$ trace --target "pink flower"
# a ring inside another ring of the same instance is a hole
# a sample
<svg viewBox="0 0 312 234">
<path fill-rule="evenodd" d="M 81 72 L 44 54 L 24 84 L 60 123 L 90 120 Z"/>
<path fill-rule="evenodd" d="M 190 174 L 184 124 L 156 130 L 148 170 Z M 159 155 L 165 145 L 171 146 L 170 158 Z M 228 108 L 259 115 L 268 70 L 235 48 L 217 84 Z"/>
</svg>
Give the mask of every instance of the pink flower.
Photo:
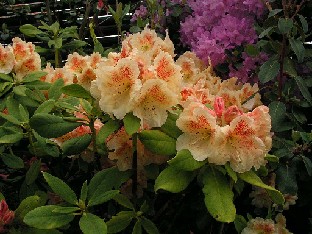
<svg viewBox="0 0 312 234">
<path fill-rule="evenodd" d="M 14 215 L 14 211 L 9 210 L 8 206 L 5 200 L 1 200 L 0 205 L 0 233 L 4 233 L 6 231 L 5 226 L 11 224 L 14 219 L 15 213 Z"/>
<path fill-rule="evenodd" d="M 97 4 L 97 9 L 100 10 L 104 7 L 104 4 L 103 0 L 99 0 Z"/>
<path fill-rule="evenodd" d="M 216 97 L 214 103 L 214 110 L 217 116 L 220 117 L 221 117 L 223 112 L 225 108 L 224 101 L 222 97 Z"/>
</svg>

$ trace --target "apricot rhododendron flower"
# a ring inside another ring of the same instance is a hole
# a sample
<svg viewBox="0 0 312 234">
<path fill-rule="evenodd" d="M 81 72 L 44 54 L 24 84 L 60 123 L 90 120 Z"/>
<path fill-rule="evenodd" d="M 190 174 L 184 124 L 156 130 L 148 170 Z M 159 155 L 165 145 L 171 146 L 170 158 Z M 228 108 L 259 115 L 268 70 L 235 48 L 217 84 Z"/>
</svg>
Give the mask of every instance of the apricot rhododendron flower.
<svg viewBox="0 0 312 234">
<path fill-rule="evenodd" d="M 137 63 L 133 61 L 128 58 L 120 59 L 115 67 L 108 66 L 100 67 L 97 71 L 97 78 L 96 80 L 97 86 L 101 94 L 101 97 L 99 103 L 100 108 L 105 112 L 114 114 L 118 119 L 122 118 L 129 112 L 133 109 L 134 104 L 133 100 L 142 86 L 141 82 L 138 78 L 139 74 L 139 69 Z"/>
<path fill-rule="evenodd" d="M 141 119 L 141 126 L 143 123 L 153 127 L 160 127 L 166 120 L 168 115 L 167 112 L 170 108 L 178 102 L 178 97 L 167 85 L 165 81 L 158 79 L 150 79 L 145 82 L 142 87 L 139 94 L 136 99 L 135 105 L 133 110 L 133 114 Z"/>
</svg>

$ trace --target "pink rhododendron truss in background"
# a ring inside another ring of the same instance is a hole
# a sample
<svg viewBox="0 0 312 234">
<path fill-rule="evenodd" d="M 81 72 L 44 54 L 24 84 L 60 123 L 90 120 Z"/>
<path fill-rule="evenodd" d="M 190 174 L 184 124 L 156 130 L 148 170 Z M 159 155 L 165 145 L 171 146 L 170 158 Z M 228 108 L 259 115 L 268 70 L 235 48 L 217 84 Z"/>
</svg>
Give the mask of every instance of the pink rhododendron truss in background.
<svg viewBox="0 0 312 234">
<path fill-rule="evenodd" d="M 181 24 L 181 39 L 183 43 L 191 48 L 201 59 L 207 63 L 211 59 L 212 64 L 215 66 L 224 63 L 229 62 L 229 57 L 227 53 L 239 46 L 244 46 L 248 44 L 253 44 L 257 42 L 257 35 L 254 26 L 255 21 L 262 15 L 265 9 L 264 3 L 260 0 L 255 0 L 241 1 L 235 0 L 231 1 L 225 0 L 220 1 L 210 0 L 198 1 L 200 0 L 189 0 L 188 3 L 193 11 L 192 15 L 188 16 Z M 240 68 L 242 70 L 240 79 L 245 82 L 250 75 L 249 71 L 254 69 L 255 60 L 253 63 L 249 61 Z M 230 68 L 232 74 L 235 73 L 233 68 Z M 244 62 L 246 56 L 241 58 Z"/>
</svg>

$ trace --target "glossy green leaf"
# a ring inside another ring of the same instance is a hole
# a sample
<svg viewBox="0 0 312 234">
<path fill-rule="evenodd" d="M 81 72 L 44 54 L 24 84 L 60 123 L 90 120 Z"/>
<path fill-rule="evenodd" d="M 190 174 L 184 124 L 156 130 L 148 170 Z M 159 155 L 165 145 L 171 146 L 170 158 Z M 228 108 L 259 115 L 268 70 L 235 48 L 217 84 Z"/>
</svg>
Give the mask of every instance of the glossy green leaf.
<svg viewBox="0 0 312 234">
<path fill-rule="evenodd" d="M 93 214 L 89 213 L 84 213 L 81 217 L 79 223 L 80 228 L 84 234 L 106 234 L 107 232 L 107 226 L 103 219 Z"/>
<path fill-rule="evenodd" d="M 64 142 L 63 143 L 61 147 L 63 151 L 64 155 L 76 155 L 82 152 L 87 149 L 91 142 L 92 138 L 90 134 L 85 134 L 85 135 L 77 137 L 72 138 Z"/>
<path fill-rule="evenodd" d="M 16 125 L 20 125 L 21 123 L 17 118 L 9 114 L 5 114 L 1 112 L 0 113 L 0 117 Z"/>
<path fill-rule="evenodd" d="M 36 27 L 30 24 L 26 24 L 21 26 L 20 26 L 19 30 L 24 34 L 27 36 L 32 37 L 34 37 L 39 34 L 41 34 L 45 33 Z"/>
<path fill-rule="evenodd" d="M 308 175 L 311 176 L 312 176 L 312 163 L 311 159 L 307 157 L 302 155 L 303 156 L 301 156 L 307 171 Z"/>
<path fill-rule="evenodd" d="M 53 191 L 57 194 L 64 200 L 71 204 L 75 204 L 74 205 L 78 204 L 77 198 L 75 193 L 74 192 L 65 182 L 58 178 L 53 176 L 46 172 L 43 172 L 43 175 L 45 179 Z"/>
<path fill-rule="evenodd" d="M 174 193 L 178 193 L 184 190 L 194 178 L 193 172 L 179 170 L 172 166 L 169 166 L 162 171 L 157 178 L 155 182 L 154 190 L 157 191 L 161 189 Z"/>
<path fill-rule="evenodd" d="M 135 224 L 132 231 L 132 234 L 142 234 L 142 227 L 141 222 L 139 219 Z"/>
<path fill-rule="evenodd" d="M 228 163 L 227 162 L 224 166 L 228 175 L 232 178 L 235 183 L 237 182 L 238 176 L 237 178 L 237 173 L 232 169 Z"/>
<path fill-rule="evenodd" d="M 13 88 L 13 92 L 17 95 L 22 96 L 24 97 L 27 96 L 26 93 L 26 91 L 27 87 L 23 85 L 18 85 L 20 86 L 16 86 Z"/>
<path fill-rule="evenodd" d="M 9 75 L 2 73 L 0 73 L 0 79 L 6 81 L 12 82 L 13 80 L 13 78 Z"/>
<path fill-rule="evenodd" d="M 0 127 L 0 144 L 10 144 L 18 142 L 23 139 L 23 133 L 21 129 L 13 127 Z"/>
<path fill-rule="evenodd" d="M 31 73 L 26 75 L 23 79 L 23 83 L 27 83 L 37 81 L 39 81 L 41 77 L 42 77 L 48 74 L 47 72 L 39 71 L 34 71 L 36 72 L 31 72 Z"/>
<path fill-rule="evenodd" d="M 57 206 L 56 208 L 52 210 L 52 212 L 64 214 L 68 214 L 75 213 L 75 212 L 80 210 L 80 208 L 76 206 L 77 207 L 71 207 L 61 206 Z"/>
<path fill-rule="evenodd" d="M 78 122 L 72 122 L 64 120 L 62 117 L 57 116 L 50 114 L 42 113 L 38 113 L 40 114 L 33 115 L 30 119 L 30 126 L 40 135 L 47 138 L 54 138 L 59 137 L 73 130 L 77 127 L 82 125 L 82 123 Z"/>
<path fill-rule="evenodd" d="M 211 168 L 211 170 L 207 171 L 203 176 L 203 181 L 204 185 L 203 190 L 205 197 L 204 201 L 208 211 L 217 221 L 221 222 L 225 222 L 229 223 L 234 221 L 236 213 L 236 209 L 233 202 L 234 194 L 231 189 L 226 177 L 220 172 Z"/>
<path fill-rule="evenodd" d="M 278 101 L 274 101 L 269 104 L 269 111 L 271 118 L 272 126 L 272 130 L 276 132 L 280 132 L 292 129 L 292 125 L 288 122 L 286 122 L 286 107 L 284 103 Z"/>
<path fill-rule="evenodd" d="M 243 229 L 247 226 L 247 222 L 245 218 L 244 217 L 240 215 L 236 215 L 234 222 L 235 228 L 237 232 L 237 233 L 241 233 Z"/>
<path fill-rule="evenodd" d="M 303 16 L 299 14 L 298 14 L 302 27 L 302 28 L 305 34 L 306 33 L 308 32 L 308 23 L 304 16 Z"/>
<path fill-rule="evenodd" d="M 48 91 L 48 98 L 51 99 L 58 100 L 60 97 L 62 93 L 62 87 L 64 87 L 64 80 L 62 79 L 57 79 L 51 86 Z"/>
<path fill-rule="evenodd" d="M 43 198 L 37 195 L 32 195 L 34 196 L 25 197 L 27 198 L 23 199 L 15 211 L 15 218 L 16 216 L 19 220 L 23 220 L 26 214 L 30 211 L 40 206 L 44 205 L 46 199 Z"/>
<path fill-rule="evenodd" d="M 103 193 L 101 190 L 97 190 L 90 199 L 88 203 L 88 207 L 101 204 L 106 202 L 114 198 L 115 196 L 115 195 L 119 194 L 119 190 L 115 190 L 105 191 L 104 189 Z"/>
<path fill-rule="evenodd" d="M 123 120 L 124 125 L 126 132 L 130 135 L 134 134 L 134 133 L 138 132 L 138 131 L 140 127 L 140 122 L 141 120 L 137 117 L 135 116 L 131 113 L 127 113 Z"/>
<path fill-rule="evenodd" d="M 72 84 L 62 87 L 61 91 L 65 94 L 76 97 L 81 98 L 87 99 L 91 99 L 92 97 L 90 93 L 80 85 L 78 84 Z"/>
<path fill-rule="evenodd" d="M 34 114 L 45 113 L 50 113 L 53 109 L 55 106 L 55 100 L 51 99 L 48 100 L 44 102 L 38 107 L 34 113 Z"/>
<path fill-rule="evenodd" d="M 163 155 L 174 155 L 176 152 L 176 140 L 173 138 L 162 132 L 158 130 L 144 130 L 138 134 L 139 140 L 143 143 L 145 147 L 153 153 Z"/>
<path fill-rule="evenodd" d="M 141 222 L 142 226 L 147 233 L 150 234 L 159 234 L 158 228 L 156 226 L 152 221 L 144 217 L 143 216 Z"/>
<path fill-rule="evenodd" d="M 295 195 L 298 191 L 297 176 L 297 170 L 296 165 L 291 166 L 289 165 L 280 164 L 277 170 L 276 171 L 276 183 L 278 187 L 277 187 L 283 194 L 287 194 L 287 193 Z"/>
<path fill-rule="evenodd" d="M 247 171 L 249 172 L 240 173 L 238 174 L 239 178 L 246 182 L 255 186 L 257 186 L 263 188 L 267 190 L 274 203 L 278 204 L 280 205 L 284 203 L 284 198 L 282 193 L 274 188 L 262 182 L 262 181 L 258 175 L 255 172 L 251 171 Z"/>
<path fill-rule="evenodd" d="M 290 37 L 289 42 L 292 50 L 293 50 L 297 57 L 299 63 L 302 63 L 304 59 L 305 55 L 305 48 L 302 41 L 297 39 L 291 38 Z"/>
<path fill-rule="evenodd" d="M 310 92 L 304 81 L 300 76 L 298 76 L 294 77 L 295 80 L 301 93 L 306 100 L 312 105 L 312 97 Z"/>
<path fill-rule="evenodd" d="M 270 35 L 268 34 L 272 31 L 273 27 L 268 27 L 268 28 L 262 31 L 258 37 L 260 38 L 258 39 L 260 39 L 268 35 Z"/>
<path fill-rule="evenodd" d="M 39 160 L 37 160 L 33 162 L 30 167 L 26 173 L 26 177 L 25 180 L 27 185 L 32 185 L 30 184 L 34 183 L 38 176 L 40 172 L 41 165 L 41 161 Z"/>
<path fill-rule="evenodd" d="M 123 230 L 127 227 L 128 227 L 132 220 L 136 215 L 134 211 L 122 211 L 118 213 L 116 214 L 118 215 L 111 217 L 113 218 L 106 222 L 107 225 L 107 229 L 108 233 L 117 233 Z"/>
<path fill-rule="evenodd" d="M 179 117 L 178 113 L 174 113 L 168 112 L 168 116 L 165 123 L 161 126 L 160 130 L 165 133 L 169 136 L 176 139 L 182 134 L 182 132 L 176 125 L 176 121 Z"/>
<path fill-rule="evenodd" d="M 132 210 L 136 209 L 134 207 L 134 206 L 130 200 L 124 195 L 119 193 L 120 194 L 116 194 L 113 198 L 113 200 L 117 201 L 116 202 L 124 207 L 128 208 Z"/>
<path fill-rule="evenodd" d="M 260 68 L 260 70 L 258 74 L 259 78 L 259 80 L 262 82 L 260 83 L 265 83 L 270 81 L 272 80 L 278 75 L 280 67 L 278 60 L 267 60 Z"/>
<path fill-rule="evenodd" d="M 269 18 L 283 11 L 282 9 L 272 9 L 274 10 L 270 10 L 268 17 Z"/>
<path fill-rule="evenodd" d="M 191 171 L 193 171 L 200 168 L 201 167 L 207 162 L 203 161 L 196 161 L 193 157 L 189 150 L 184 149 L 180 151 L 179 151 L 174 158 L 168 161 L 168 164 L 178 170 Z"/>
<path fill-rule="evenodd" d="M 282 34 L 285 34 L 290 32 L 293 26 L 293 20 L 289 18 L 279 18 L 278 24 L 278 28 Z"/>
<path fill-rule="evenodd" d="M 53 212 L 53 210 L 58 207 L 54 205 L 48 205 L 46 206 L 42 206 L 28 212 L 24 218 L 24 222 L 29 226 L 41 229 L 53 229 L 61 227 L 66 225 L 71 222 L 74 218 L 74 215 L 70 214 L 64 214 Z"/>
<path fill-rule="evenodd" d="M 85 202 L 87 197 L 88 189 L 87 181 L 85 181 L 82 186 L 80 194 L 80 201 L 81 199 L 84 203 Z"/>
<path fill-rule="evenodd" d="M 16 169 L 24 168 L 24 163 L 22 159 L 21 158 L 11 154 L 6 154 L 2 153 L 0 156 L 5 165 L 11 168 Z"/>
<path fill-rule="evenodd" d="M 29 120 L 29 113 L 27 109 L 20 104 L 19 105 L 19 110 L 21 118 L 21 120 L 25 123 L 27 123 Z"/>
</svg>

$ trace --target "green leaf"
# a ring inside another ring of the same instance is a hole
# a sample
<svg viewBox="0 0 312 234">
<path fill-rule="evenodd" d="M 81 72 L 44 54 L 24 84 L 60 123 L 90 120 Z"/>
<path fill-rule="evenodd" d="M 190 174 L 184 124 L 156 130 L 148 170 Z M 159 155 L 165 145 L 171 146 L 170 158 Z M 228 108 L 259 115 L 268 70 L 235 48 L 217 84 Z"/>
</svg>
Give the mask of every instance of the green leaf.
<svg viewBox="0 0 312 234">
<path fill-rule="evenodd" d="M 302 155 L 301 156 L 303 161 L 306 168 L 307 172 L 309 176 L 312 176 L 312 163 L 311 159 Z"/>
<path fill-rule="evenodd" d="M 243 229 L 247 226 L 247 222 L 245 218 L 244 217 L 240 215 L 236 215 L 234 222 L 235 228 L 237 232 L 237 233 L 241 233 Z"/>
<path fill-rule="evenodd" d="M 18 207 L 15 211 L 15 217 L 19 218 L 17 219 L 23 220 L 26 214 L 30 211 L 40 206 L 44 205 L 43 202 L 45 202 L 45 199 L 43 199 L 39 196 L 37 195 L 33 195 L 35 196 L 30 196 L 21 201 L 21 202 Z"/>
<path fill-rule="evenodd" d="M 127 113 L 123 120 L 124 126 L 126 131 L 130 136 L 138 131 L 140 127 L 140 119 L 137 117 L 132 114 L 134 113 Z"/>
<path fill-rule="evenodd" d="M 92 97 L 90 93 L 80 85 L 78 84 L 69 84 L 71 85 L 64 86 L 61 90 L 64 94 L 68 94 L 67 95 L 76 97 L 81 98 L 88 99 L 92 99 Z"/>
<path fill-rule="evenodd" d="M 159 234 L 159 232 L 155 224 L 150 220 L 144 217 L 142 217 L 142 221 L 141 222 L 144 229 L 148 234 Z"/>
<path fill-rule="evenodd" d="M 17 95 L 22 96 L 24 97 L 27 96 L 26 93 L 26 91 L 27 87 L 23 85 L 18 85 L 20 86 L 16 86 L 13 88 L 13 92 Z"/>
<path fill-rule="evenodd" d="M 105 169 L 97 173 L 91 180 L 88 186 L 88 198 L 90 198 L 96 194 L 100 194 L 107 191 L 111 190 L 114 186 L 114 188 L 119 188 L 120 185 L 124 182 L 128 180 L 130 176 L 130 172 L 123 172 L 119 171 L 116 167 L 110 167 L 112 168 Z"/>
<path fill-rule="evenodd" d="M 20 26 L 19 30 L 24 34 L 27 36 L 32 37 L 34 37 L 39 34 L 41 34 L 45 33 L 36 27 L 30 24 L 26 24 L 21 26 Z"/>
<path fill-rule="evenodd" d="M 11 82 L 13 81 L 13 78 L 9 75 L 2 73 L 0 73 L 0 79 L 3 80 Z"/>
<path fill-rule="evenodd" d="M 141 222 L 139 219 L 135 224 L 132 231 L 132 234 L 142 234 L 142 227 Z"/>
<path fill-rule="evenodd" d="M 293 126 L 288 122 L 285 122 L 286 111 L 286 107 L 284 103 L 278 101 L 274 101 L 269 104 L 269 111 L 271 118 L 272 126 L 272 130 L 275 132 L 280 132 L 292 129 Z"/>
<path fill-rule="evenodd" d="M 268 27 L 268 28 L 262 31 L 258 37 L 260 38 L 258 39 L 260 39 L 268 35 L 269 35 L 269 34 L 273 28 L 274 27 Z"/>
<path fill-rule="evenodd" d="M 250 171 L 242 173 L 240 173 L 238 174 L 239 178 L 246 182 L 255 186 L 257 186 L 266 189 L 275 204 L 280 204 L 280 205 L 284 203 L 284 198 L 281 192 L 270 186 L 262 182 L 262 181 L 259 176 L 254 173 L 256 172 Z"/>
<path fill-rule="evenodd" d="M 15 120 L 21 120 L 21 114 L 19 108 L 20 103 L 14 99 L 13 95 L 9 95 L 11 96 L 8 96 L 5 102 L 7 109 L 9 113 L 9 115 L 13 116 Z M 13 121 L 16 122 L 15 124 L 19 121 Z"/>
<path fill-rule="evenodd" d="M 297 73 L 294 62 L 289 58 L 286 57 L 284 60 L 283 67 L 284 65 L 284 72 L 293 77 L 297 76 Z"/>
<path fill-rule="evenodd" d="M 58 207 L 54 205 L 46 205 L 48 206 L 43 206 L 36 208 L 33 210 L 27 213 L 24 219 L 24 222 L 29 226 L 41 229 L 53 229 L 61 227 L 66 225 L 74 219 L 74 215 L 70 214 L 64 214 L 53 212 L 53 210 Z"/>
<path fill-rule="evenodd" d="M 275 10 L 271 10 L 269 13 L 268 18 L 269 18 L 283 11 L 282 9 L 273 9 Z"/>
<path fill-rule="evenodd" d="M 88 203 L 88 207 L 101 204 L 108 201 L 112 199 L 118 194 L 119 194 L 119 190 L 109 190 L 111 191 L 102 192 L 99 190 L 97 190 L 97 191 L 90 199 Z"/>
<path fill-rule="evenodd" d="M 45 179 L 53 191 L 57 194 L 64 200 L 71 204 L 75 205 L 78 204 L 77 198 L 75 193 L 74 192 L 65 182 L 58 178 L 53 176 L 46 172 L 43 172 L 43 175 Z"/>
<path fill-rule="evenodd" d="M 297 76 L 293 78 L 295 79 L 295 80 L 298 86 L 298 87 L 302 94 L 305 99 L 311 104 L 312 104 L 312 98 L 311 94 L 304 81 L 300 76 Z"/>
<path fill-rule="evenodd" d="M 5 198 L 1 192 L 0 193 L 0 201 L 3 200 L 5 200 Z"/>
<path fill-rule="evenodd" d="M 85 181 L 82 186 L 80 194 L 80 201 L 81 199 L 84 203 L 85 202 L 87 197 L 88 189 L 87 181 Z"/>
<path fill-rule="evenodd" d="M 82 152 L 86 149 L 87 149 L 91 142 L 92 138 L 90 134 L 85 134 L 85 135 L 73 138 L 64 142 L 63 143 L 61 147 L 63 151 L 64 155 L 76 155 Z"/>
<path fill-rule="evenodd" d="M 175 157 L 168 161 L 168 164 L 178 170 L 189 171 L 193 171 L 200 168 L 201 167 L 207 162 L 203 161 L 196 161 L 193 157 L 189 150 L 183 149 L 177 153 Z"/>
<path fill-rule="evenodd" d="M 161 126 L 160 130 L 165 133 L 169 136 L 174 138 L 177 139 L 182 133 L 182 132 L 176 125 L 176 121 L 179 117 L 178 113 L 174 113 L 168 112 L 168 116 L 165 123 Z"/>
<path fill-rule="evenodd" d="M 13 84 L 9 82 L 3 82 L 5 83 L 0 83 L 0 97 L 7 93 L 13 86 Z"/>
<path fill-rule="evenodd" d="M 84 213 L 81 217 L 79 223 L 80 228 L 84 234 L 106 234 L 107 232 L 107 226 L 103 219 L 102 219 L 99 217 L 90 213 Z"/>
<path fill-rule="evenodd" d="M 41 166 L 41 161 L 39 160 L 35 160 L 37 161 L 34 161 L 31 165 L 29 169 L 26 173 L 26 177 L 25 180 L 27 185 L 31 185 L 37 178 L 39 174 Z"/>
<path fill-rule="evenodd" d="M 123 206 L 132 210 L 134 210 L 135 209 L 133 205 L 129 199 L 124 195 L 119 193 L 120 194 L 116 194 L 113 198 L 113 200 L 114 200 L 119 204 Z"/>
<path fill-rule="evenodd" d="M 304 16 L 303 16 L 299 14 L 298 14 L 302 27 L 302 28 L 305 34 L 306 33 L 308 32 L 308 23 Z"/>
<path fill-rule="evenodd" d="M 280 164 L 276 172 L 276 183 L 278 187 L 278 188 L 283 194 L 287 194 L 287 193 L 295 195 L 296 193 L 297 195 L 298 188 L 297 179 L 296 177 L 297 169 L 295 165 L 292 166 Z"/>
<path fill-rule="evenodd" d="M 184 190 L 189 184 L 193 179 L 194 177 L 193 173 L 188 171 L 177 170 L 174 166 L 169 166 L 163 170 L 157 178 L 155 182 L 155 185 L 154 190 L 157 191 L 161 189 L 174 193 L 178 193 Z"/>
<path fill-rule="evenodd" d="M 163 155 L 174 155 L 176 152 L 176 140 L 173 138 L 162 132 L 158 130 L 144 130 L 138 134 L 138 136 L 140 140 L 144 145 L 147 149 L 153 153 Z"/>
<path fill-rule="evenodd" d="M 5 114 L 1 112 L 0 113 L 0 117 L 16 125 L 20 125 L 21 123 L 18 119 L 13 116 L 9 114 Z"/>
<path fill-rule="evenodd" d="M 261 83 L 265 83 L 272 80 L 278 75 L 280 66 L 278 60 L 274 59 L 273 60 L 269 60 L 264 63 L 260 68 L 258 75 L 261 82 Z"/>
<path fill-rule="evenodd" d="M 64 85 L 64 80 L 62 79 L 57 79 L 51 86 L 48 91 L 48 98 L 51 99 L 58 100 L 60 97 L 62 93 L 62 88 Z"/>
<path fill-rule="evenodd" d="M 21 120 L 25 123 L 27 123 L 29 120 L 29 113 L 27 109 L 25 108 L 20 104 L 19 105 L 19 111 L 21 116 Z"/>
<path fill-rule="evenodd" d="M 21 129 L 14 127 L 0 127 L 0 144 L 12 144 L 18 142 L 22 139 L 23 139 L 23 133 Z"/>
<path fill-rule="evenodd" d="M 293 20 L 289 18 L 279 18 L 278 24 L 278 28 L 282 34 L 285 34 L 290 32 L 293 26 Z"/>
<path fill-rule="evenodd" d="M 299 63 L 302 63 L 304 59 L 305 55 L 305 49 L 302 41 L 297 39 L 291 38 L 289 40 L 292 51 L 293 50 L 297 57 Z"/>
<path fill-rule="evenodd" d="M 117 215 L 112 217 L 112 219 L 107 222 L 106 221 L 107 227 L 108 234 L 109 233 L 116 233 L 121 231 L 125 229 L 131 222 L 133 218 L 135 218 L 136 215 L 134 211 L 122 211 L 117 214 Z"/>
<path fill-rule="evenodd" d="M 266 154 L 265 156 L 265 160 L 269 161 L 270 162 L 279 162 L 279 158 L 277 156 L 269 154 Z"/>
<path fill-rule="evenodd" d="M 67 43 L 62 46 L 62 49 L 75 49 L 80 48 L 89 44 L 84 41 L 78 40 L 73 40 Z"/>
<path fill-rule="evenodd" d="M 209 213 L 219 222 L 225 222 L 229 223 L 234 221 L 236 213 L 236 209 L 233 202 L 234 194 L 231 189 L 229 183 L 224 175 L 220 172 L 212 168 L 203 175 L 203 181 L 204 185 L 203 190 L 205 197 L 204 201 Z"/>
<path fill-rule="evenodd" d="M 5 165 L 11 168 L 16 169 L 24 168 L 24 163 L 22 159 L 21 158 L 11 154 L 6 154 L 2 153 L 0 156 Z"/>
<path fill-rule="evenodd" d="M 97 149 L 100 150 L 100 149 L 105 151 L 107 150 L 106 145 L 105 143 L 108 136 L 117 130 L 118 130 L 119 126 L 119 122 L 115 120 L 109 119 L 101 128 L 96 137 L 96 141 Z"/>
<path fill-rule="evenodd" d="M 51 99 L 48 100 L 44 102 L 38 107 L 34 113 L 35 114 L 44 113 L 48 113 L 52 111 L 55 106 L 55 100 Z"/>
<path fill-rule="evenodd" d="M 82 125 L 82 123 L 78 122 L 72 122 L 64 120 L 62 117 L 44 113 L 34 114 L 30 119 L 30 126 L 39 134 L 44 137 L 49 138 L 54 138 L 59 137 L 66 134 L 67 133 Z"/>
<path fill-rule="evenodd" d="M 34 71 L 36 72 L 32 72 L 24 77 L 23 79 L 23 83 L 28 83 L 36 81 L 39 81 L 41 77 L 42 77 L 48 74 L 47 72 L 39 71 Z"/>
<path fill-rule="evenodd" d="M 247 46 L 246 44 L 245 51 L 248 55 L 249 55 L 254 57 L 258 55 L 259 55 L 260 51 L 259 50 L 256 46 L 252 44 L 248 44 Z"/>
<path fill-rule="evenodd" d="M 80 210 L 80 208 L 76 206 L 77 207 L 70 207 L 58 206 L 53 210 L 52 211 L 52 212 L 64 214 L 70 214 L 75 212 L 79 210 Z"/>
<path fill-rule="evenodd" d="M 227 163 L 224 165 L 227 173 L 233 180 L 236 184 L 238 178 L 237 176 L 237 173 L 232 169 L 228 163 Z"/>
</svg>

